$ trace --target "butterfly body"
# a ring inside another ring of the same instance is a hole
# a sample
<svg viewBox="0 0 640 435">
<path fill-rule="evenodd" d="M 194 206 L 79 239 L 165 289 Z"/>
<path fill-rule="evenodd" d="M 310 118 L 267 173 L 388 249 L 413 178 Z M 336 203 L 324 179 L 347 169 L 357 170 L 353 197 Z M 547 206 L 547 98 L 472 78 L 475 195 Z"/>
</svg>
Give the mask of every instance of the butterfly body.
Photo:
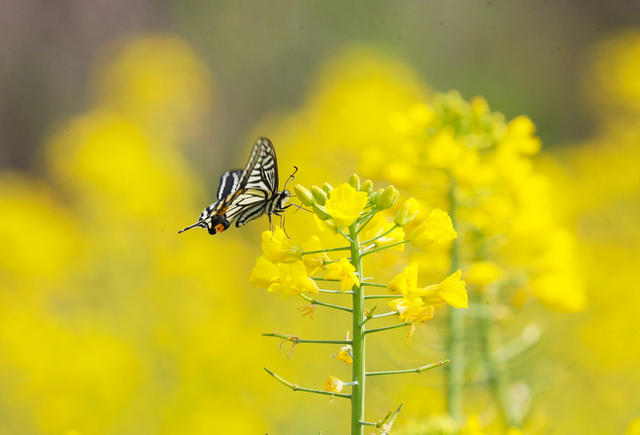
<svg viewBox="0 0 640 435">
<path fill-rule="evenodd" d="M 194 227 L 205 227 L 211 235 L 225 231 L 234 223 L 237 228 L 265 214 L 271 219 L 272 215 L 282 216 L 291 193 L 285 189 L 278 191 L 278 171 L 275 150 L 270 140 L 262 136 L 257 140 L 252 149 L 248 162 L 244 169 L 236 169 L 224 172 L 221 176 L 215 202 L 205 208 L 196 223 L 179 231 L 181 232 Z"/>
</svg>

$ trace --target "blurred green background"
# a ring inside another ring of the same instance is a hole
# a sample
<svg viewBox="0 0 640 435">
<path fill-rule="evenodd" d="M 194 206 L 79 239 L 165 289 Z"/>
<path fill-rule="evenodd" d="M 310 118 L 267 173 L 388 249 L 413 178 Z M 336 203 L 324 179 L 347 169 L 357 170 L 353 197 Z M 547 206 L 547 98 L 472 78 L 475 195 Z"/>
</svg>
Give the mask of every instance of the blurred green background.
<svg viewBox="0 0 640 435">
<path fill-rule="evenodd" d="M 281 300 L 247 284 L 266 219 L 214 238 L 194 230 L 178 238 L 174 231 L 192 222 L 213 196 L 220 171 L 242 165 L 257 134 L 273 138 L 284 175 L 294 163 L 301 168 L 298 180 L 305 183 L 340 182 L 361 164 L 367 150 L 342 152 L 340 139 L 367 142 L 390 110 L 402 110 L 435 90 L 457 89 L 467 101 L 478 94 L 509 119 L 525 113 L 534 123 L 546 151 L 535 163 L 551 184 L 553 218 L 575 234 L 587 302 L 585 312 L 557 313 L 527 306 L 515 323 L 521 328 L 533 319 L 545 334 L 540 346 L 515 366 L 517 376 L 531 375 L 540 380 L 525 433 L 580 434 L 622 433 L 640 413 L 638 335 L 640 232 L 640 154 L 640 3 L 625 1 L 481 1 L 378 1 L 356 2 L 318 1 L 163 1 L 57 2 L 4 0 L 0 5 L 0 256 L 0 434 L 266 433 L 272 434 L 341 433 L 347 418 L 346 404 L 287 392 L 261 371 L 264 364 L 308 386 L 321 386 L 327 372 L 344 376 L 328 357 L 337 350 L 297 348 L 294 356 L 258 335 L 273 329 L 307 335 L 343 336 L 346 326 L 321 313 L 311 322 L 297 314 L 298 300 Z M 444 412 L 442 374 L 430 373 L 421 378 L 379 382 L 370 400 L 377 414 L 390 402 L 408 400 L 402 418 L 418 421 Z M 437 324 L 408 341 L 399 333 L 391 346 L 373 352 L 371 359 L 388 366 L 445 357 L 438 336 L 444 330 Z M 470 383 L 466 410 L 484 423 L 486 433 L 503 433 L 484 389 Z M 314 221 L 301 212 L 289 217 L 292 231 L 302 234 Z"/>
</svg>

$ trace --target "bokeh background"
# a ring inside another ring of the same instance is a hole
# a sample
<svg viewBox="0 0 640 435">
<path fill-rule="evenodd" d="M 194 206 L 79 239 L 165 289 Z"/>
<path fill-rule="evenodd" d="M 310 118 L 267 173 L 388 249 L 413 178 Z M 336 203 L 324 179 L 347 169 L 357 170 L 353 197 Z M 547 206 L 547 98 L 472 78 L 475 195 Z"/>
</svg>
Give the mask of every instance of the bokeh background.
<svg viewBox="0 0 640 435">
<path fill-rule="evenodd" d="M 322 311 L 312 320 L 299 316 L 297 300 L 282 300 L 250 286 L 246 279 L 259 251 L 259 234 L 268 225 L 262 220 L 213 238 L 194 230 L 177 237 L 176 230 L 192 222 L 213 196 L 220 171 L 242 165 L 257 135 L 270 136 L 278 150 L 282 179 L 296 163 L 301 183 L 339 183 L 367 161 L 367 142 L 390 139 L 377 133 L 389 116 L 433 97 L 435 91 L 457 90 L 466 101 L 477 95 L 508 119 L 524 114 L 532 120 L 544 147 L 533 163 L 551 186 L 547 213 L 576 240 L 575 258 L 584 300 L 560 311 L 534 306 L 523 311 L 519 327 L 534 325 L 544 339 L 516 363 L 513 376 L 526 379 L 528 410 L 524 433 L 622 434 L 640 414 L 639 284 L 640 246 L 640 3 L 626 1 L 432 2 L 145 1 L 57 2 L 5 0 L 0 5 L 0 434 L 344 433 L 349 408 L 343 403 L 287 391 L 263 373 L 264 364 L 305 385 L 320 387 L 327 373 L 349 372 L 328 357 L 338 349 L 296 348 L 294 354 L 259 335 L 273 329 L 305 335 L 343 335 L 347 328 Z M 379 414 L 402 399 L 408 402 L 397 425 L 422 421 L 445 411 L 442 373 L 431 372 L 422 376 L 382 382 L 370 394 L 371 410 Z M 430 332 L 407 339 L 401 334 L 371 357 L 382 365 L 413 365 L 416 359 L 447 357 L 437 347 L 438 324 Z M 486 393 L 470 381 L 465 409 L 492 434 L 503 431 Z M 303 213 L 289 213 L 290 233 L 304 234 L 313 221 Z"/>
</svg>

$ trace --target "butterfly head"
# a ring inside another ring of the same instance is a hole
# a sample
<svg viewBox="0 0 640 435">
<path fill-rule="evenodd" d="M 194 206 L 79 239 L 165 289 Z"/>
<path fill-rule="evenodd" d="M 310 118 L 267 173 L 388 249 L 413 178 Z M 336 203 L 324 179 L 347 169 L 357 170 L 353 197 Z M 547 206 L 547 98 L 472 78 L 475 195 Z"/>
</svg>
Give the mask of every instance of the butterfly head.
<svg viewBox="0 0 640 435">
<path fill-rule="evenodd" d="M 279 193 L 277 197 L 275 202 L 276 210 L 284 210 L 286 206 L 291 195 L 289 191 L 285 189 Z"/>
</svg>

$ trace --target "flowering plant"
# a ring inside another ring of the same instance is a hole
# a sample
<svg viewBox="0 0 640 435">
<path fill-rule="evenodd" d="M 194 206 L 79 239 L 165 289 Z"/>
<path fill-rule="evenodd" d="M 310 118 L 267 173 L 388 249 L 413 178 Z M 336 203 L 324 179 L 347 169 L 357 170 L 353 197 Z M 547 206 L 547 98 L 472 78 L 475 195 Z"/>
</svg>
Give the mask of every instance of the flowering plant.
<svg viewBox="0 0 640 435">
<path fill-rule="evenodd" d="M 336 359 L 352 365 L 352 378 L 349 382 L 330 375 L 326 379 L 324 390 L 301 387 L 288 381 L 266 368 L 267 372 L 281 383 L 294 390 L 345 398 L 351 401 L 351 434 L 362 434 L 365 426 L 373 426 L 388 434 L 401 407 L 374 421 L 365 419 L 365 385 L 368 377 L 409 373 L 418 373 L 447 364 L 448 360 L 439 361 L 411 369 L 380 371 L 367 371 L 365 345 L 367 335 L 398 328 L 408 328 L 410 337 L 417 325 L 434 318 L 435 306 L 443 303 L 458 308 L 467 308 L 467 293 L 459 269 L 438 284 L 419 287 L 417 265 L 413 262 L 386 284 L 373 282 L 364 272 L 364 260 L 371 255 L 390 249 L 403 249 L 407 243 L 419 248 L 449 243 L 458 236 L 447 213 L 438 209 L 432 210 L 424 220 L 416 221 L 421 207 L 414 198 L 407 199 L 389 222 L 385 216 L 387 211 L 396 204 L 400 192 L 392 185 L 374 192 L 372 181 L 361 182 L 355 173 L 349 181 L 335 188 L 326 183 L 321 187 L 313 186 L 310 190 L 298 184 L 294 189 L 301 202 L 313 210 L 319 230 L 336 232 L 347 242 L 346 246 L 323 248 L 316 234 L 303 244 L 289 240 L 281 228 L 262 233 L 262 253 L 251 273 L 250 280 L 252 284 L 286 296 L 297 295 L 309 303 L 308 312 L 320 307 L 348 313 L 352 316 L 352 329 L 345 340 L 305 339 L 275 332 L 264 334 L 294 343 L 341 344 Z M 340 296 L 351 296 L 351 306 L 340 305 L 319 300 L 319 296 Z M 389 326 L 369 327 L 376 319 L 394 317 L 399 321 Z M 374 300 L 387 300 L 388 311 L 374 314 L 378 306 L 367 307 Z M 332 285 L 338 289 L 326 289 L 319 286 Z M 350 393 L 343 392 L 346 386 L 351 388 Z"/>
</svg>

